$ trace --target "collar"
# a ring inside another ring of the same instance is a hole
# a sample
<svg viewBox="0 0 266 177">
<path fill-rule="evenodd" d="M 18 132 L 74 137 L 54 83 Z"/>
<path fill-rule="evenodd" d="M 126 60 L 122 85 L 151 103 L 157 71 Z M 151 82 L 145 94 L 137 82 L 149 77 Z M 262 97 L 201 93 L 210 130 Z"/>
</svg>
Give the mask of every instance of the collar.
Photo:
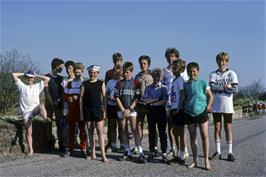
<svg viewBox="0 0 266 177">
<path fill-rule="evenodd" d="M 217 68 L 216 73 L 221 73 L 222 74 L 230 70 L 229 69 L 228 67 L 224 72 L 223 72 L 218 69 Z"/>
</svg>

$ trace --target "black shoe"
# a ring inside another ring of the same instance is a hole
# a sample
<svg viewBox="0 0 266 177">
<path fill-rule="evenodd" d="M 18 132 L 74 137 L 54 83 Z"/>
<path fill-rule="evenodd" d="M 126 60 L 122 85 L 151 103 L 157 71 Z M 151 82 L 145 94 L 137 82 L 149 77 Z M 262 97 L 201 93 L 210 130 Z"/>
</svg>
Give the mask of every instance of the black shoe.
<svg viewBox="0 0 266 177">
<path fill-rule="evenodd" d="M 117 159 L 120 161 L 128 161 L 132 159 L 132 156 L 130 155 L 125 154 Z"/>
<path fill-rule="evenodd" d="M 169 164 L 167 163 L 169 163 L 169 161 L 166 155 L 165 157 L 163 154 L 162 158 L 162 162 Z"/>
<path fill-rule="evenodd" d="M 180 159 L 182 158 L 178 157 L 177 162 L 182 165 L 186 164 L 185 163 L 185 159 Z"/>
<path fill-rule="evenodd" d="M 81 157 L 87 159 L 87 155 L 86 150 L 84 151 L 85 150 L 81 150 Z"/>
<path fill-rule="evenodd" d="M 235 158 L 232 153 L 229 153 L 227 157 L 227 160 L 231 162 L 234 162 L 235 160 Z"/>
<path fill-rule="evenodd" d="M 221 159 L 221 154 L 220 154 L 217 152 L 215 152 L 210 159 L 210 160 L 214 160 Z"/>
<path fill-rule="evenodd" d="M 159 157 L 160 155 L 158 150 L 157 147 L 154 151 L 154 155 L 155 157 Z"/>
<path fill-rule="evenodd" d="M 144 164 L 145 162 L 146 164 L 146 160 L 144 155 L 142 154 L 140 155 L 139 155 L 138 159 L 138 163 Z"/>
<path fill-rule="evenodd" d="M 67 150 L 59 156 L 64 157 L 66 158 L 70 156 L 71 152 L 68 150 Z"/>
<path fill-rule="evenodd" d="M 152 154 L 149 155 L 147 159 L 148 162 L 153 162 L 155 160 L 155 156 L 153 152 Z"/>
</svg>

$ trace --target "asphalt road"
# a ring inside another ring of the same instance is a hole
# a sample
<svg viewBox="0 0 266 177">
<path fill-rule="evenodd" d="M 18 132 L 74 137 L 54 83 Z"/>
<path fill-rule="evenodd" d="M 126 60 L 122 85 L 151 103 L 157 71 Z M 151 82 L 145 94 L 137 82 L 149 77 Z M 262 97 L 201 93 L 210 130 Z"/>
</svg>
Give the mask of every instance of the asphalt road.
<svg viewBox="0 0 266 177">
<path fill-rule="evenodd" d="M 153 163 L 139 164 L 135 162 L 123 162 L 115 160 L 122 154 L 114 153 L 109 156 L 110 163 L 102 163 L 100 160 L 100 156 L 98 156 L 98 160 L 85 160 L 78 157 L 78 152 L 76 157 L 63 158 L 56 154 L 36 154 L 30 158 L 23 156 L 25 155 L 6 157 L 0 157 L 0 176 L 45 176 L 49 177 L 54 176 L 100 176 L 109 177 L 113 176 L 118 177 L 131 176 L 135 176 L 139 177 L 144 176 L 195 176 L 199 177 L 212 176 L 216 177 L 221 176 L 266 176 L 266 116 L 260 118 L 236 120 L 233 124 L 234 130 L 234 140 L 233 151 L 236 157 L 236 162 L 229 162 L 225 160 L 227 153 L 225 147 L 225 140 L 223 139 L 222 149 L 224 149 L 222 154 L 223 160 L 211 161 L 213 170 L 209 172 L 202 169 L 201 167 L 204 167 L 203 158 L 203 154 L 200 140 L 199 143 L 199 167 L 189 170 L 184 166 L 173 163 L 169 165 L 162 163 L 158 157 L 158 161 Z M 209 130 L 210 140 L 210 154 L 214 153 L 213 127 L 211 125 Z M 147 136 L 146 136 L 143 143 L 144 149 L 147 149 Z M 192 155 L 186 163 L 189 164 L 192 159 Z M 189 146 L 189 151 L 191 155 L 191 151 Z M 222 134 L 224 138 L 224 131 Z"/>
</svg>

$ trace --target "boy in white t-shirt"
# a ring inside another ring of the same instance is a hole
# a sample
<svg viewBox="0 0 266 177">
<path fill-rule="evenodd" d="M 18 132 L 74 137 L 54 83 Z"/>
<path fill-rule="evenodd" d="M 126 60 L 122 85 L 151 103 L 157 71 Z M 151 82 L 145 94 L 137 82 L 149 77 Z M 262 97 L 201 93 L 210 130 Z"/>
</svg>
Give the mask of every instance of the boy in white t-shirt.
<svg viewBox="0 0 266 177">
<path fill-rule="evenodd" d="M 229 57 L 227 53 L 221 51 L 216 57 L 216 61 L 219 68 L 211 73 L 209 77 L 209 83 L 214 96 L 214 99 L 212 107 L 213 117 L 215 129 L 214 133 L 216 149 L 216 152 L 213 154 L 211 159 L 221 159 L 221 129 L 222 125 L 221 120 L 223 116 L 224 122 L 224 126 L 226 138 L 228 149 L 228 153 L 227 160 L 234 162 L 235 158 L 232 153 L 232 122 L 234 110 L 233 105 L 233 93 L 237 93 L 238 87 L 238 79 L 236 73 L 228 68 Z"/>
<path fill-rule="evenodd" d="M 40 104 L 40 92 L 45 88 L 43 87 L 47 86 L 50 79 L 48 77 L 40 75 L 36 75 L 32 70 L 29 70 L 25 73 L 12 73 L 13 78 L 17 86 L 19 91 L 20 109 L 21 118 L 22 118 L 24 122 L 24 126 L 26 130 L 27 142 L 29 150 L 27 155 L 31 156 L 33 155 L 32 138 L 32 118 L 35 116 L 39 114 L 45 119 L 51 122 L 51 118 L 47 118 L 47 113 L 46 111 L 43 103 Z M 35 77 L 36 78 L 39 78 L 43 81 L 34 84 Z M 23 76 L 25 77 L 26 83 L 24 83 L 18 78 L 22 76 Z"/>
</svg>

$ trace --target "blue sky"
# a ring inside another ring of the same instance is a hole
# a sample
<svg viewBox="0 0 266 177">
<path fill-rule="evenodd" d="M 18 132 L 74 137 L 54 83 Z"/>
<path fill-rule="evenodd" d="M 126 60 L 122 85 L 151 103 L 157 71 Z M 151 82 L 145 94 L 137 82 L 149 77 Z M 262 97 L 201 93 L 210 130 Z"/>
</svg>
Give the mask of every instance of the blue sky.
<svg viewBox="0 0 266 177">
<path fill-rule="evenodd" d="M 247 86 L 255 80 L 261 79 L 266 89 L 265 33 L 265 1 L 144 1 L 124 1 L 107 1 L 1 1 L 1 52 L 13 49 L 17 49 L 20 53 L 29 54 L 34 61 L 39 63 L 42 73 L 49 73 L 51 58 L 58 57 L 66 60 L 71 59 L 81 62 L 87 66 L 94 64 L 99 64 L 102 70 L 100 77 L 103 78 L 106 70 L 112 67 L 112 53 L 121 52 L 125 61 L 132 61 L 135 65 L 135 74 L 139 71 L 138 56 L 145 54 L 150 56 L 152 60 L 151 68 L 158 67 L 163 67 L 167 65 L 164 55 L 166 47 L 175 47 L 180 51 L 181 57 L 188 62 L 195 61 L 199 63 L 200 67 L 201 77 L 207 79 L 210 72 L 217 69 L 215 57 L 220 51 L 228 51 L 230 58 L 229 67 L 237 72 L 239 79 L 240 86 Z"/>
</svg>

